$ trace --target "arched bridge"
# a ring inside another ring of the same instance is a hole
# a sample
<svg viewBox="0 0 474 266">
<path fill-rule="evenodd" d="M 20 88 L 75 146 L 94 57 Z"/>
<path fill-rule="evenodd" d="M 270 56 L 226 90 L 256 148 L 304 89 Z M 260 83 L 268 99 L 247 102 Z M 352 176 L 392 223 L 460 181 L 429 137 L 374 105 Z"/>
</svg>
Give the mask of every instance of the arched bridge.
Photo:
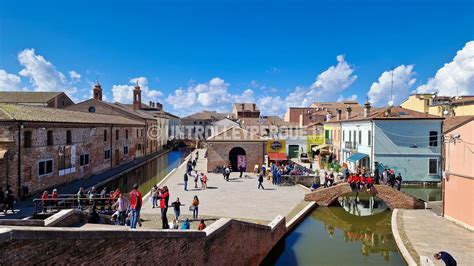
<svg viewBox="0 0 474 266">
<path fill-rule="evenodd" d="M 385 202 L 390 209 L 400 208 L 403 209 L 421 209 L 425 208 L 424 202 L 406 193 L 397 190 L 390 187 L 386 185 L 375 185 L 371 190 L 371 194 L 378 197 Z M 314 201 L 320 206 L 329 206 L 335 203 L 339 197 L 352 191 L 348 183 L 341 183 L 334 186 L 326 188 L 321 188 L 314 191 L 305 195 L 305 201 Z"/>
</svg>

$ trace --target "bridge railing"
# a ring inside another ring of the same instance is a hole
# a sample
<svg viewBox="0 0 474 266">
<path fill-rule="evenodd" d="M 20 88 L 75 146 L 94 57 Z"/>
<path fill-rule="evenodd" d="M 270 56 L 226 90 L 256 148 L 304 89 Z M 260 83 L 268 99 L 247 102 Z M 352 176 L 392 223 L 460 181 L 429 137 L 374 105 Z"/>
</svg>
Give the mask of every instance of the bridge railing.
<svg viewBox="0 0 474 266">
<path fill-rule="evenodd" d="M 115 201 L 110 198 L 92 197 L 93 198 L 85 197 L 79 197 L 75 194 L 61 194 L 56 198 L 49 198 L 45 199 L 37 198 L 33 199 L 34 209 L 33 215 L 35 216 L 41 213 L 45 214 L 49 212 L 52 213 L 57 212 L 61 210 L 68 209 L 85 209 L 90 208 L 95 205 L 97 209 L 101 210 L 112 209 L 112 205 Z"/>
</svg>

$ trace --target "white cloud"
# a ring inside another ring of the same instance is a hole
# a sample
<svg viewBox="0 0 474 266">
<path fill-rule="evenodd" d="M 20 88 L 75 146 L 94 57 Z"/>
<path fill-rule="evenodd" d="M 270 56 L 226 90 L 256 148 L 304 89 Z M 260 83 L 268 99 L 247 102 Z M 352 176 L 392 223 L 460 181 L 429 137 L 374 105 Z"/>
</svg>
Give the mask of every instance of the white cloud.
<svg viewBox="0 0 474 266">
<path fill-rule="evenodd" d="M 123 103 L 133 103 L 133 90 L 138 80 L 138 85 L 140 86 L 142 98 L 142 103 L 147 103 L 150 101 L 159 102 L 159 97 L 163 96 L 162 92 L 148 87 L 148 81 L 146 77 L 137 77 L 129 80 L 129 84 L 130 83 L 134 85 L 113 85 L 112 88 L 113 101 Z"/>
<path fill-rule="evenodd" d="M 225 82 L 224 80 L 218 77 L 214 77 L 206 83 L 194 84 L 189 85 L 187 88 L 179 88 L 167 97 L 166 102 L 169 103 L 175 112 L 181 114 L 187 114 L 203 110 L 213 110 L 221 112 L 226 112 L 230 111 L 231 104 L 235 102 L 255 102 L 253 90 L 248 89 L 239 94 L 231 94 L 229 91 L 230 84 Z"/>
<path fill-rule="evenodd" d="M 14 91 L 25 90 L 21 88 L 21 81 L 20 77 L 14 74 L 9 73 L 4 70 L 0 69 L 0 91 Z"/>
<path fill-rule="evenodd" d="M 285 97 L 277 96 L 273 97 L 269 96 L 260 99 L 259 104 L 262 113 L 267 114 L 280 115 L 284 114 L 289 107 L 295 107 L 308 106 L 317 101 L 334 101 L 356 81 L 357 77 L 354 73 L 355 69 L 347 63 L 343 55 L 339 55 L 336 57 L 338 64 L 331 66 L 326 70 L 318 75 L 314 83 L 307 87 L 298 86 Z"/>
<path fill-rule="evenodd" d="M 76 83 L 80 81 L 81 77 L 81 75 L 77 72 L 73 70 L 68 72 L 70 73 L 69 74 L 72 82 Z"/>
<path fill-rule="evenodd" d="M 57 71 L 53 64 L 45 59 L 43 56 L 35 54 L 35 49 L 25 49 L 18 54 L 18 59 L 21 65 L 24 67 L 19 73 L 21 76 L 29 78 L 30 82 L 33 86 L 33 90 L 38 91 L 63 91 L 71 95 L 77 92 L 76 88 L 72 86 L 63 73 Z"/>
<path fill-rule="evenodd" d="M 373 82 L 368 93 L 367 94 L 369 98 L 371 103 L 375 106 L 386 106 L 391 99 L 391 95 L 392 93 L 393 101 L 394 105 L 397 105 L 409 95 L 412 87 L 417 80 L 413 77 L 417 74 L 413 71 L 414 65 L 400 65 L 393 70 L 393 90 L 391 85 L 392 81 L 392 71 L 387 71 L 383 72 L 381 76 L 379 77 L 377 82 Z"/>
<path fill-rule="evenodd" d="M 451 62 L 446 64 L 441 68 L 439 69 L 434 77 L 429 79 L 427 83 L 418 87 L 417 90 L 418 93 L 430 93 L 437 92 L 441 95 L 445 96 L 466 95 L 470 95 L 474 94 L 474 41 L 470 41 L 459 51 Z"/>
<path fill-rule="evenodd" d="M 349 101 L 355 101 L 359 98 L 358 97 L 357 95 L 352 95 L 348 97 L 345 97 L 343 96 L 341 94 L 337 100 L 338 102 Z"/>
</svg>

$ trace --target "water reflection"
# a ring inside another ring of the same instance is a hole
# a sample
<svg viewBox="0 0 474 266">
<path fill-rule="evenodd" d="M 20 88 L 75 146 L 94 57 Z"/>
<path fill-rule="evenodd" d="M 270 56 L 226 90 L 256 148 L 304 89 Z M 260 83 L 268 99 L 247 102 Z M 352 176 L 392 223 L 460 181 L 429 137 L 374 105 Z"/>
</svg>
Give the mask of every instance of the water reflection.
<svg viewBox="0 0 474 266">
<path fill-rule="evenodd" d="M 152 187 L 165 177 L 172 169 L 178 167 L 191 150 L 187 148 L 183 148 L 181 149 L 167 153 L 132 171 L 123 175 L 117 179 L 108 183 L 105 187 L 110 191 L 119 188 L 123 193 L 123 191 L 127 192 L 132 190 L 133 184 L 137 183 L 139 186 L 139 190 L 144 194 L 148 193 Z"/>
<path fill-rule="evenodd" d="M 405 265 L 397 249 L 390 227 L 391 211 L 387 210 L 368 216 L 356 216 L 339 207 L 319 207 L 309 216 L 289 235 L 279 243 L 262 264 L 289 265 Z"/>
<path fill-rule="evenodd" d="M 381 199 L 380 199 L 367 193 L 361 193 L 352 193 L 346 194 L 338 198 L 338 200 L 343 209 L 350 213 L 354 215 L 361 216 L 367 216 L 382 212 L 389 208 Z"/>
<path fill-rule="evenodd" d="M 427 187 L 402 187 L 401 191 L 405 192 L 422 200 L 427 201 L 441 201 L 442 199 L 442 194 L 441 187 L 431 186 Z"/>
</svg>

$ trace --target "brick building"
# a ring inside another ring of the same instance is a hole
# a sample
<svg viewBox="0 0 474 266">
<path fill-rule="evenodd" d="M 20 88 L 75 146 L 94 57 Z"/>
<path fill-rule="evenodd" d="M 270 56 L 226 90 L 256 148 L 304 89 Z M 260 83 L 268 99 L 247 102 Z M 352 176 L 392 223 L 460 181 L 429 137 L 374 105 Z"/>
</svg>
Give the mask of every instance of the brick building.
<svg viewBox="0 0 474 266">
<path fill-rule="evenodd" d="M 21 196 L 23 187 L 28 188 L 29 192 L 36 192 L 94 174 L 131 161 L 136 157 L 141 157 L 142 138 L 138 137 L 145 128 L 145 123 L 119 116 L 115 116 L 33 106 L 23 105 L 0 104 L 0 185 L 4 187 L 8 184 Z"/>
<path fill-rule="evenodd" d="M 158 138 L 166 138 L 166 135 L 161 134 L 157 137 L 155 134 L 154 128 L 158 128 L 158 120 L 154 113 L 150 112 L 153 110 L 158 112 L 158 109 L 146 105 L 141 102 L 141 90 L 137 83 L 133 91 L 134 95 L 133 104 L 110 103 L 102 100 L 102 90 L 101 85 L 97 82 L 93 89 L 93 98 L 67 107 L 66 109 L 69 110 L 109 115 L 120 116 L 145 124 L 144 132 L 138 132 L 138 137 L 143 145 L 138 152 L 138 155 L 145 155 L 160 151 L 163 147 L 162 143 L 167 141 L 158 141 Z M 164 123 L 160 123 L 160 127 L 165 127 Z"/>
<path fill-rule="evenodd" d="M 210 137 L 207 139 L 208 147 L 207 153 L 208 159 L 207 168 L 210 172 L 218 166 L 229 165 L 232 171 L 238 171 L 240 165 L 247 169 L 247 171 L 252 171 L 255 165 L 261 166 L 264 161 L 266 139 L 259 136 L 239 127 L 232 127 L 215 135 Z"/>
<path fill-rule="evenodd" d="M 55 108 L 62 108 L 75 104 L 64 92 L 28 92 L 6 91 L 0 91 L 0 103 L 19 104 L 28 105 L 41 106 Z"/>
<path fill-rule="evenodd" d="M 258 118 L 260 115 L 260 111 L 257 107 L 255 103 L 234 103 L 232 111 L 235 117 L 240 118 Z"/>
</svg>

